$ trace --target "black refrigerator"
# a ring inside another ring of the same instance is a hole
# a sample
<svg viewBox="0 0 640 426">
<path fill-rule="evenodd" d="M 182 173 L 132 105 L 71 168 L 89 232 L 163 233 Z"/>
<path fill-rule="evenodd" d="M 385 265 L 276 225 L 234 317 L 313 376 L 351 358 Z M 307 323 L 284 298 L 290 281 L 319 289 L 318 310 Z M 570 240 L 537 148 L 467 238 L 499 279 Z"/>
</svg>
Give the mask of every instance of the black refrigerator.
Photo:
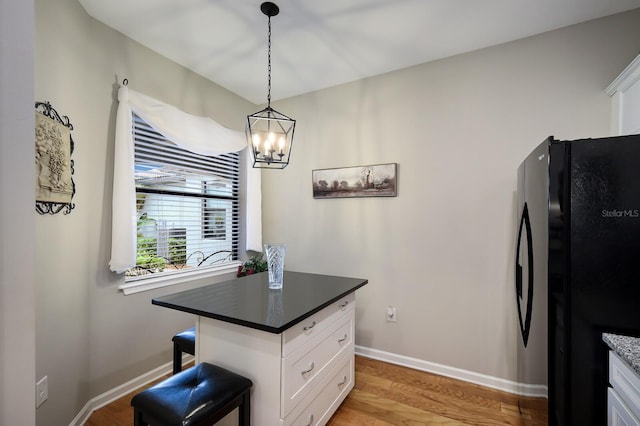
<svg viewBox="0 0 640 426">
<path fill-rule="evenodd" d="M 606 425 L 608 373 L 608 354 L 606 345 L 602 341 L 602 332 L 609 332 L 640 337 L 640 134 L 608 138 L 560 141 L 550 137 L 535 149 L 519 167 L 517 200 L 518 220 L 515 268 L 515 293 L 519 334 L 517 352 L 518 381 L 521 395 L 536 395 L 540 389 L 548 390 L 548 416 L 550 425 Z M 521 407 L 525 408 L 527 398 L 521 398 Z"/>
</svg>

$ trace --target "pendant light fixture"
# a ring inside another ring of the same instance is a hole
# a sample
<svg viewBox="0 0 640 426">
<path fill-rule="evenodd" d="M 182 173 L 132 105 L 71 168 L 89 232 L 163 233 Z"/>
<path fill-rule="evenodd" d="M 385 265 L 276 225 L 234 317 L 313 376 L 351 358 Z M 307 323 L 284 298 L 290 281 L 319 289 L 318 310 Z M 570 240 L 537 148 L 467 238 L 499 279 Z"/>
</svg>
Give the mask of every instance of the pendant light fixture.
<svg viewBox="0 0 640 426">
<path fill-rule="evenodd" d="M 269 168 L 282 169 L 286 167 L 289 162 L 295 127 L 295 120 L 271 108 L 271 17 L 280 13 L 277 5 L 271 2 L 265 2 L 260 5 L 261 12 L 268 17 L 268 83 L 267 108 L 247 116 L 246 136 L 249 148 L 252 153 L 254 168 Z"/>
</svg>

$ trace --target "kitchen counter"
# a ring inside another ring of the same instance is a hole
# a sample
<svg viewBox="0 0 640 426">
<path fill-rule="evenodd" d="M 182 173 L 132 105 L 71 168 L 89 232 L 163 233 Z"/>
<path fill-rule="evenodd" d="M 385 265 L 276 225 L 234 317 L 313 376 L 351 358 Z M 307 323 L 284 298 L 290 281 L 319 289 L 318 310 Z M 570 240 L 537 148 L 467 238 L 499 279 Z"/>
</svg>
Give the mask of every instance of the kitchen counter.
<svg viewBox="0 0 640 426">
<path fill-rule="evenodd" d="M 638 374 L 640 374 L 640 338 L 607 333 L 603 333 L 603 341 L 624 361 Z"/>
<path fill-rule="evenodd" d="M 190 313 L 201 316 L 273 333 L 281 333 L 348 294 L 368 283 L 367 279 L 352 278 L 284 271 L 283 286 L 282 290 L 272 290 L 268 288 L 268 273 L 264 272 L 152 299 L 153 304 Z"/>
</svg>

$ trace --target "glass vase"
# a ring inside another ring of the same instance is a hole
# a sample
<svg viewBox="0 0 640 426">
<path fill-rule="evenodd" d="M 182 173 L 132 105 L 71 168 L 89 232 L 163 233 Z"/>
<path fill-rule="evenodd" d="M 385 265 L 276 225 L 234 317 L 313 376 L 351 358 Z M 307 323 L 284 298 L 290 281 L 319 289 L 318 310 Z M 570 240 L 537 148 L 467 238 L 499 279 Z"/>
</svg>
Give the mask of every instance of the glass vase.
<svg viewBox="0 0 640 426">
<path fill-rule="evenodd" d="M 267 258 L 269 282 L 269 288 L 274 289 L 278 289 L 282 288 L 283 282 L 283 274 L 284 262 L 286 251 L 286 244 L 264 244 L 264 247 Z"/>
</svg>

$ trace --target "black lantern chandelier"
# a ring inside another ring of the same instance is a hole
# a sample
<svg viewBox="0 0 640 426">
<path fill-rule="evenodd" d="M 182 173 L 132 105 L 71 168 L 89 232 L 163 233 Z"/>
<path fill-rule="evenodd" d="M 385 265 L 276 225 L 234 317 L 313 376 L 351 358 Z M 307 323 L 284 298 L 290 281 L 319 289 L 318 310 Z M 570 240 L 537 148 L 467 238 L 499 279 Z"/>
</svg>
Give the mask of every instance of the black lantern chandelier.
<svg viewBox="0 0 640 426">
<path fill-rule="evenodd" d="M 268 168 L 283 169 L 288 165 L 292 146 L 295 126 L 295 120 L 271 108 L 271 17 L 280 13 L 277 5 L 271 2 L 263 2 L 260 9 L 268 18 L 268 85 L 267 108 L 247 116 L 246 136 L 249 147 L 253 155 L 253 168 Z"/>
</svg>

